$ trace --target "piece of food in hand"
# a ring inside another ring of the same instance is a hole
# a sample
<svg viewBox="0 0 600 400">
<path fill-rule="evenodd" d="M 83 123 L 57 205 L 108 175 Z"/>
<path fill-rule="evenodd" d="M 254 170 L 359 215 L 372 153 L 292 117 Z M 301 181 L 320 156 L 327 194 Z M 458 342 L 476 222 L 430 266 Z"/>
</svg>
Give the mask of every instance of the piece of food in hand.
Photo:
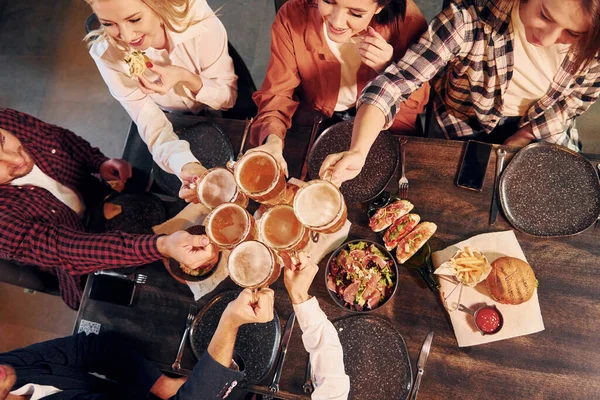
<svg viewBox="0 0 600 400">
<path fill-rule="evenodd" d="M 412 257 L 431 237 L 437 229 L 437 225 L 431 222 L 423 222 L 419 224 L 407 235 L 398 243 L 396 251 L 396 257 L 398 262 L 402 264 Z"/>
<path fill-rule="evenodd" d="M 370 219 L 369 227 L 375 232 L 379 232 L 388 227 L 399 218 L 409 213 L 414 208 L 413 204 L 406 200 L 398 200 L 378 210 Z"/>
<path fill-rule="evenodd" d="M 474 287 L 488 276 L 492 268 L 484 254 L 479 251 L 470 249 L 467 245 L 461 250 L 460 250 L 448 261 L 442 264 L 435 272 L 435 274 L 453 276 L 461 283 L 467 286 Z"/>
<path fill-rule="evenodd" d="M 150 60 L 143 51 L 134 50 L 127 55 L 124 59 L 125 62 L 128 66 L 129 70 L 129 74 L 131 78 L 137 78 L 143 74 L 147 68 L 146 62 L 150 62 Z"/>
<path fill-rule="evenodd" d="M 123 191 L 125 186 L 125 184 L 120 180 L 109 180 L 111 181 L 107 181 L 107 182 L 111 188 L 112 189 L 119 193 Z"/>
<path fill-rule="evenodd" d="M 387 250 L 390 251 L 394 249 L 398 244 L 401 239 L 405 237 L 408 233 L 412 231 L 420 221 L 420 216 L 417 214 L 408 214 L 396 220 L 386 232 L 383 238 L 384 243 Z"/>
<path fill-rule="evenodd" d="M 116 217 L 117 216 L 122 213 L 122 206 L 117 204 L 107 203 L 106 202 L 103 206 L 103 214 L 106 220 L 109 220 Z"/>
<path fill-rule="evenodd" d="M 500 257 L 491 264 L 492 270 L 485 281 L 486 287 L 492 299 L 503 304 L 509 304 L 516 305 L 528 301 L 533 295 L 538 285 L 534 272 L 530 265 L 526 262 L 517 258 L 511 257 Z"/>
</svg>

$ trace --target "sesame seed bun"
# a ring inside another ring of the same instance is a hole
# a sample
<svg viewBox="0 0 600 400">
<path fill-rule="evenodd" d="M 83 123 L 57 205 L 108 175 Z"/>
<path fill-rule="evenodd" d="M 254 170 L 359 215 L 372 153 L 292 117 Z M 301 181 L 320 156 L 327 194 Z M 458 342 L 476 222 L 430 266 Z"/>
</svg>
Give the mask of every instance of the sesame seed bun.
<svg viewBox="0 0 600 400">
<path fill-rule="evenodd" d="M 505 304 L 511 304 L 516 305 L 528 301 L 533 295 L 537 286 L 537 281 L 530 265 L 524 261 L 511 257 L 501 257 L 491 263 L 492 270 L 484 282 L 491 297 L 496 301 Z"/>
</svg>

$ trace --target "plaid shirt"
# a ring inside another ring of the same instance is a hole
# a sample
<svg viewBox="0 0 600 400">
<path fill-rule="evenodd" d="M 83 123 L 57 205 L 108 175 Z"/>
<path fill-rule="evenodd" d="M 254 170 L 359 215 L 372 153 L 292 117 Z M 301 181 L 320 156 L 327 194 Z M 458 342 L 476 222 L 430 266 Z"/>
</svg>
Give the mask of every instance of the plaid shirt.
<svg viewBox="0 0 600 400">
<path fill-rule="evenodd" d="M 162 258 L 156 246 L 157 235 L 134 235 L 118 232 L 99 234 L 86 234 L 82 222 L 75 212 L 48 191 L 32 185 L 16 186 L 7 184 L 0 186 L 0 257 L 38 266 L 41 270 L 53 273 L 58 277 L 62 297 L 69 307 L 77 309 L 81 298 L 83 281 L 80 276 L 97 270 L 145 264 Z M 39 168 L 50 177 L 76 192 L 85 176 L 98 171 L 100 166 L 107 158 L 96 148 L 92 148 L 89 143 L 68 130 L 45 123 L 29 115 L 8 109 L 0 109 L 0 127 L 14 134 Z"/>
<path fill-rule="evenodd" d="M 450 6 L 432 20 L 427 31 L 416 44 L 412 45 L 400 61 L 389 66 L 384 73 L 372 81 L 363 91 L 358 104 L 371 104 L 379 108 L 386 116 L 386 127 L 390 125 L 399 109 L 399 104 L 424 83 L 432 80 L 436 95 L 434 105 L 438 122 L 450 137 L 473 135 L 475 129 L 490 133 L 502 118 L 503 96 L 512 78 L 514 61 L 512 24 L 510 25 L 512 2 L 493 0 L 453 0 Z M 545 95 L 533 104 L 519 122 L 519 128 L 530 123 L 534 136 L 539 140 L 561 144 L 577 150 L 581 148 L 574 122 L 575 117 L 586 111 L 597 99 L 600 93 L 600 59 L 598 55 L 589 66 L 574 75 L 571 71 L 574 64 L 574 55 L 569 52 Z M 447 72 L 436 75 L 447 65 Z"/>
</svg>

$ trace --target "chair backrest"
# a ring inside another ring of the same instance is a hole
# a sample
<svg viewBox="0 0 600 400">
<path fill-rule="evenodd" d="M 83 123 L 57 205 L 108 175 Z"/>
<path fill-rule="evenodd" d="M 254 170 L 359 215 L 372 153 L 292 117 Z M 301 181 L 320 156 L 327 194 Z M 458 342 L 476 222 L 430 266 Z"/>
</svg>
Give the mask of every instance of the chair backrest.
<svg viewBox="0 0 600 400">
<path fill-rule="evenodd" d="M 256 87 L 253 81 L 253 79 L 244 61 L 234 47 L 229 42 L 228 47 L 229 54 L 233 61 L 235 73 L 238 77 L 237 83 L 238 93 L 237 99 L 235 105 L 229 110 L 223 112 L 223 117 L 234 119 L 244 119 L 254 117 L 257 113 L 257 107 L 252 98 L 252 94 L 256 91 Z"/>
<path fill-rule="evenodd" d="M 100 28 L 100 23 L 97 17 L 93 12 L 86 20 L 85 23 L 85 27 L 86 33 L 88 33 L 92 31 Z"/>
<path fill-rule="evenodd" d="M 276 13 L 278 12 L 281 7 L 287 0 L 274 0 L 274 4 Z"/>
</svg>

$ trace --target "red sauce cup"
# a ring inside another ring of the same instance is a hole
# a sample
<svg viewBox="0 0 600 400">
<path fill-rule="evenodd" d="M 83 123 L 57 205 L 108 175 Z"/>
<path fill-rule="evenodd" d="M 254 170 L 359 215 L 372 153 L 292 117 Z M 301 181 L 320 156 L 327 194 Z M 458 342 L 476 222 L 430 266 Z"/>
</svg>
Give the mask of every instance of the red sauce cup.
<svg viewBox="0 0 600 400">
<path fill-rule="evenodd" d="M 473 316 L 473 321 L 476 328 L 482 335 L 492 335 L 497 333 L 503 328 L 503 317 L 502 315 L 495 305 L 485 305 L 474 311 L 461 304 L 458 309 Z"/>
</svg>

